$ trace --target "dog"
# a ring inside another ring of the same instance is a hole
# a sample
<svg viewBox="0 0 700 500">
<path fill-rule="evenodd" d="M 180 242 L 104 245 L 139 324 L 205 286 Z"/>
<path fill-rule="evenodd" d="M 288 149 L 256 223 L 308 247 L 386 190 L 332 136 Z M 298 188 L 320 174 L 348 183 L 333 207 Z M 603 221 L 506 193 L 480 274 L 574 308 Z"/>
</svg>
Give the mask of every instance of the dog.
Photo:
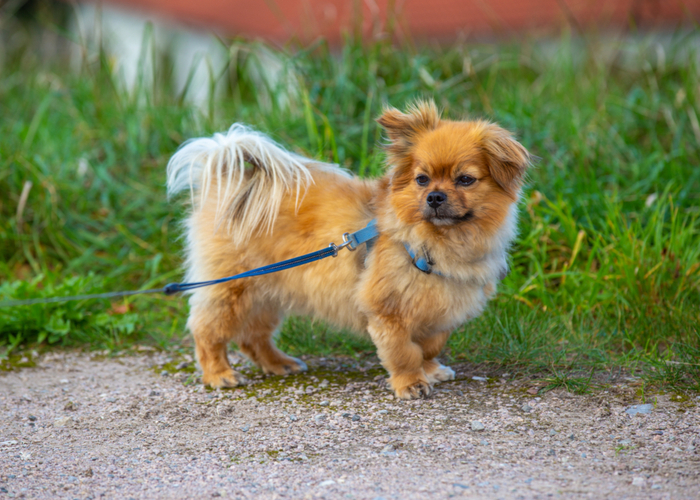
<svg viewBox="0 0 700 500">
<path fill-rule="evenodd" d="M 310 315 L 347 330 L 368 333 L 389 376 L 388 382 L 398 398 L 411 399 L 429 396 L 435 383 L 454 379 L 455 371 L 436 360 L 453 330 L 481 313 L 508 269 L 507 253 L 516 234 L 518 203 L 531 155 L 508 131 L 486 120 L 458 121 L 443 119 L 433 101 L 416 101 L 403 112 L 387 107 L 377 120 L 388 136 L 386 174 L 380 179 L 359 179 L 338 167 L 288 152 L 268 137 L 236 123 L 226 133 L 188 141 L 174 154 L 167 167 L 169 194 L 190 190 L 192 204 L 186 223 L 186 281 L 202 281 L 224 277 L 321 249 L 375 220 L 379 235 L 371 246 L 363 245 L 354 252 L 340 251 L 338 256 L 273 274 L 198 289 L 191 294 L 187 326 L 194 338 L 203 383 L 214 388 L 238 386 L 245 379 L 229 365 L 226 345 L 231 341 L 267 374 L 285 375 L 307 370 L 305 363 L 278 350 L 272 338 L 286 314 Z"/>
</svg>

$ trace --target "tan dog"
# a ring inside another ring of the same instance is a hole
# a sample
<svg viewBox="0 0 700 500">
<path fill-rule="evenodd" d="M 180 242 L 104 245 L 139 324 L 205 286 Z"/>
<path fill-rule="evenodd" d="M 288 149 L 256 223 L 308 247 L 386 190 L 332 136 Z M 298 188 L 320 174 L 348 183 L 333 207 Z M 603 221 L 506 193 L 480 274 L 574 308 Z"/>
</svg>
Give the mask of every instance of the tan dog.
<svg viewBox="0 0 700 500">
<path fill-rule="evenodd" d="M 187 142 L 168 163 L 169 193 L 190 189 L 194 206 L 187 222 L 187 282 L 216 279 L 318 250 L 340 240 L 343 233 L 357 231 L 376 218 L 379 235 L 369 252 L 364 244 L 356 252 L 343 251 L 336 257 L 273 274 L 198 289 L 191 295 L 188 325 L 193 334 L 204 383 L 213 387 L 236 387 L 244 378 L 230 367 L 226 345 L 233 340 L 247 356 L 266 372 L 281 375 L 306 370 L 306 364 L 279 351 L 272 337 L 286 314 L 313 315 L 336 326 L 370 334 L 397 397 L 408 399 L 430 394 L 433 384 L 454 378 L 454 371 L 435 360 L 453 330 L 481 313 L 507 268 L 507 251 L 516 233 L 517 205 L 530 154 L 507 131 L 487 121 L 453 121 L 441 119 L 433 102 L 419 102 L 405 113 L 388 108 L 377 121 L 387 130 L 389 171 L 379 180 L 357 179 L 335 166 L 314 161 L 285 151 L 265 136 L 237 124 L 226 133 Z M 417 268 L 407 248 L 432 265 L 431 274 Z"/>
</svg>

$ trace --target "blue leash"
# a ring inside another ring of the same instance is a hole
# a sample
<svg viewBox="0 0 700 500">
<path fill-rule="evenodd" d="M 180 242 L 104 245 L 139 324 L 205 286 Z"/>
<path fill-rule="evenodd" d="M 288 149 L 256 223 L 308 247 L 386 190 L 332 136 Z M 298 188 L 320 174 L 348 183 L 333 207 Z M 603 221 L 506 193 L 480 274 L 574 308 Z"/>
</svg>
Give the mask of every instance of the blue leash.
<svg viewBox="0 0 700 500">
<path fill-rule="evenodd" d="M 339 245 L 332 243 L 327 248 L 273 264 L 268 265 L 232 276 L 208 281 L 185 283 L 171 283 L 162 288 L 146 290 L 113 292 L 77 296 L 19 300 L 0 302 L 0 307 L 11 307 L 27 305 L 73 301 L 103 298 L 111 298 L 150 293 L 163 293 L 168 296 L 176 293 L 244 278 L 269 274 L 303 265 L 329 257 L 337 257 L 339 250 L 347 247 L 350 251 L 354 251 L 357 247 L 364 243 L 369 243 L 379 235 L 376 225 L 376 220 L 371 220 L 366 227 L 354 233 L 343 233 L 343 243 Z"/>
</svg>

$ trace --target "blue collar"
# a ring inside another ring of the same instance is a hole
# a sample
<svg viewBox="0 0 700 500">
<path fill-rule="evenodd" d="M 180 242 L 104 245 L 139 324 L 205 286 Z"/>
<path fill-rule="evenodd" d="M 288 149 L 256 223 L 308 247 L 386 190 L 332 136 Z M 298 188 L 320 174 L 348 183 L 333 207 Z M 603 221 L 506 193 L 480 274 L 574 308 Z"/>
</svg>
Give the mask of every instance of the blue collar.
<svg viewBox="0 0 700 500">
<path fill-rule="evenodd" d="M 352 251 L 363 243 L 367 243 L 367 252 L 371 251 L 373 245 L 376 239 L 379 235 L 376 218 L 368 223 L 366 227 L 354 233 L 348 235 L 349 247 Z M 442 276 L 440 273 L 432 270 L 433 263 L 425 251 L 423 256 L 418 256 L 418 253 L 411 248 L 409 244 L 404 243 L 404 247 L 409 255 L 414 266 L 422 272 L 428 274 L 433 273 Z"/>
</svg>

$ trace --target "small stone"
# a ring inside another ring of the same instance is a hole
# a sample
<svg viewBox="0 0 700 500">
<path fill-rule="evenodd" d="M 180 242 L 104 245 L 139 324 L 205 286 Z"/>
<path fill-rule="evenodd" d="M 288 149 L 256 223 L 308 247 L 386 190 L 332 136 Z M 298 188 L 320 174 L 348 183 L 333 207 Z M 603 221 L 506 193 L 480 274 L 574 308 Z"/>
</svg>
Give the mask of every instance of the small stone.
<svg viewBox="0 0 700 500">
<path fill-rule="evenodd" d="M 393 443 L 389 443 L 381 450 L 381 454 L 385 456 L 395 456 L 396 454 L 396 445 Z"/>
<path fill-rule="evenodd" d="M 355 421 L 360 421 L 361 419 L 360 415 L 354 414 L 351 419 L 352 421 L 357 422 Z"/>
<path fill-rule="evenodd" d="M 547 454 L 549 456 L 556 456 L 556 451 L 554 449 L 550 449 Z"/>
<path fill-rule="evenodd" d="M 53 423 L 54 427 L 63 427 L 72 426 L 74 422 L 73 418 L 71 417 L 63 417 L 56 419 Z"/>
<path fill-rule="evenodd" d="M 328 380 L 325 379 L 321 381 L 319 385 L 320 388 L 327 388 L 330 384 Z"/>
<path fill-rule="evenodd" d="M 472 421 L 470 425 L 471 425 L 472 432 L 473 431 L 481 431 L 485 429 L 485 428 L 484 424 L 479 421 Z"/>
<path fill-rule="evenodd" d="M 472 379 L 473 380 L 484 382 L 488 380 L 487 378 L 478 376 L 473 376 Z"/>
<path fill-rule="evenodd" d="M 77 410 L 77 406 L 74 402 L 70 401 L 68 401 L 64 406 L 64 411 L 75 411 Z"/>
<path fill-rule="evenodd" d="M 481 440 L 480 443 L 481 445 L 485 446 L 489 445 L 489 442 L 485 440 Z"/>
<path fill-rule="evenodd" d="M 318 484 L 319 487 L 325 487 L 330 486 L 335 484 L 337 483 L 333 480 L 326 480 Z"/>
<path fill-rule="evenodd" d="M 316 423 L 320 423 L 326 420 L 327 419 L 327 415 L 323 414 L 319 414 L 314 416 L 314 420 Z"/>
<path fill-rule="evenodd" d="M 656 490 L 660 489 L 663 487 L 659 484 L 653 484 L 651 487 L 651 489 Z"/>
<path fill-rule="evenodd" d="M 168 371 L 164 370 L 163 371 L 162 370 L 160 374 L 161 376 L 162 377 L 168 377 L 170 375 Z"/>
<path fill-rule="evenodd" d="M 521 410 L 526 413 L 529 413 L 531 410 L 532 412 L 532 407 L 531 407 L 526 403 L 521 406 Z"/>
<path fill-rule="evenodd" d="M 553 436 L 557 434 L 557 431 L 553 429 L 550 429 L 549 434 L 551 436 Z"/>
<path fill-rule="evenodd" d="M 116 398 L 112 397 L 109 397 L 108 399 L 107 397 L 105 401 L 108 402 L 112 403 L 116 402 Z"/>
<path fill-rule="evenodd" d="M 634 477 L 632 481 L 632 485 L 638 487 L 642 487 L 646 486 L 646 479 L 642 477 Z"/>
<path fill-rule="evenodd" d="M 249 432 L 247 431 L 251 428 L 250 427 L 249 425 L 245 425 L 239 429 L 243 432 Z"/>
<path fill-rule="evenodd" d="M 160 392 L 155 390 L 151 390 L 149 394 L 150 397 L 160 396 Z"/>
<path fill-rule="evenodd" d="M 190 366 L 189 365 L 189 364 L 190 363 L 182 361 L 184 362 L 180 362 L 176 367 L 177 370 L 182 370 Z"/>
<path fill-rule="evenodd" d="M 330 402 L 326 400 L 321 402 L 320 401 L 319 406 L 325 407 L 329 406 Z"/>
<path fill-rule="evenodd" d="M 619 441 L 619 444 L 623 446 L 627 446 L 631 445 L 631 440 L 627 439 L 624 439 Z"/>
<path fill-rule="evenodd" d="M 37 420 L 37 417 L 33 415 L 30 415 L 26 418 L 28 418 L 28 420 L 33 422 Z"/>
<path fill-rule="evenodd" d="M 641 405 L 635 405 L 631 406 L 625 410 L 625 414 L 626 413 L 631 416 L 634 416 L 638 414 L 650 414 L 653 409 L 653 404 L 643 404 Z"/>
</svg>

